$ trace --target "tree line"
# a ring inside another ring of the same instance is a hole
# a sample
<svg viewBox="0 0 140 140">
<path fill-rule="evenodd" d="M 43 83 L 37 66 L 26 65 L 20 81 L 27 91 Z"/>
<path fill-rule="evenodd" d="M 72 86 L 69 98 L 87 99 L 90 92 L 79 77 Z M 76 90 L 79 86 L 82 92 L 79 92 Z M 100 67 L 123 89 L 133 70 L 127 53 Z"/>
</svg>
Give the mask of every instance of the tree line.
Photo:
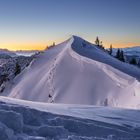
<svg viewBox="0 0 140 140">
<path fill-rule="evenodd" d="M 95 45 L 99 47 L 101 49 L 103 49 L 110 55 L 123 62 L 126 62 L 124 52 L 123 50 L 118 48 L 115 55 L 113 52 L 113 48 L 112 43 L 109 48 L 110 49 L 105 49 L 104 45 L 103 47 L 103 42 L 101 41 L 100 40 L 98 36 L 97 36 L 95 41 Z M 135 65 L 139 65 L 140 67 L 140 63 L 138 63 L 135 57 L 132 57 L 129 61 L 129 63 Z"/>
</svg>

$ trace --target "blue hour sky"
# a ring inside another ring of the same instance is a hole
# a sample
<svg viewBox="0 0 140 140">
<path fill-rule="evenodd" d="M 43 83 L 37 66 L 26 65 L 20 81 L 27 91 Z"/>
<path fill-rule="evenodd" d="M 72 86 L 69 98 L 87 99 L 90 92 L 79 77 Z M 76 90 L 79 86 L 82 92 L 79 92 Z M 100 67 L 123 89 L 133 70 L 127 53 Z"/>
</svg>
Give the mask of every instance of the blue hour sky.
<svg viewBox="0 0 140 140">
<path fill-rule="evenodd" d="M 6 48 L 14 50 L 19 49 L 43 49 L 45 46 L 50 44 L 54 41 L 58 43 L 68 38 L 72 35 L 77 35 L 82 37 L 92 42 L 94 42 L 97 35 L 102 40 L 104 45 L 108 48 L 111 43 L 115 47 L 123 47 L 140 45 L 140 0 L 0 0 L 0 48 Z"/>
</svg>

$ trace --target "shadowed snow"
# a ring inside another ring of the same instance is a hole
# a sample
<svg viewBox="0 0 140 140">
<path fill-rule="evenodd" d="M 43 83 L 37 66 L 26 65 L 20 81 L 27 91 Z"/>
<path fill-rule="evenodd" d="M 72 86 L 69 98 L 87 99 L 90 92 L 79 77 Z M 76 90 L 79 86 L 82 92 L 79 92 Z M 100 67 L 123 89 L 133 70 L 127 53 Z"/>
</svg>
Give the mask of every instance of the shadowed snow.
<svg viewBox="0 0 140 140">
<path fill-rule="evenodd" d="M 140 122 L 139 115 L 140 117 L 140 112 L 136 110 L 132 110 L 116 109 L 104 107 L 85 106 L 79 105 L 69 105 L 49 104 L 18 100 L 7 98 L 0 97 L 0 139 L 5 140 L 140 140 Z"/>
</svg>

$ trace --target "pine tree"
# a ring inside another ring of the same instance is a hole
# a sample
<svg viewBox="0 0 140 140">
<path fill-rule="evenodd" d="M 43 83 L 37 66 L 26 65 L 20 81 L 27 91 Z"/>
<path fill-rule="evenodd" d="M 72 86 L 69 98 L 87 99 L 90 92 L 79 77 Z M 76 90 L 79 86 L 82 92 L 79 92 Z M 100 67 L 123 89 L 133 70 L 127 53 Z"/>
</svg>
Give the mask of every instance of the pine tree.
<svg viewBox="0 0 140 140">
<path fill-rule="evenodd" d="M 124 55 L 123 49 L 122 51 L 121 49 L 119 60 L 125 62 Z"/>
<path fill-rule="evenodd" d="M 104 49 L 104 47 L 102 41 L 100 41 L 97 35 L 95 42 L 95 46 L 96 44 L 99 48 Z"/>
<path fill-rule="evenodd" d="M 118 49 L 116 54 L 116 58 L 121 61 L 125 62 L 124 55 L 124 54 L 123 50 Z"/>
<path fill-rule="evenodd" d="M 100 42 L 98 37 L 97 35 L 95 42 L 96 45 L 99 46 L 100 46 Z"/>
<path fill-rule="evenodd" d="M 104 42 L 100 41 L 99 46 L 101 49 L 104 49 L 103 43 Z"/>
<path fill-rule="evenodd" d="M 21 68 L 19 64 L 17 63 L 16 62 L 15 72 L 15 76 L 19 74 L 21 72 Z"/>
<path fill-rule="evenodd" d="M 112 48 L 113 48 L 111 43 L 109 50 L 109 54 L 112 55 Z"/>
<path fill-rule="evenodd" d="M 135 58 L 132 58 L 130 62 L 128 63 L 135 65 L 137 65 L 137 63 Z"/>
<path fill-rule="evenodd" d="M 118 60 L 120 57 L 120 49 L 118 49 L 116 53 L 116 56 L 115 56 Z"/>
</svg>

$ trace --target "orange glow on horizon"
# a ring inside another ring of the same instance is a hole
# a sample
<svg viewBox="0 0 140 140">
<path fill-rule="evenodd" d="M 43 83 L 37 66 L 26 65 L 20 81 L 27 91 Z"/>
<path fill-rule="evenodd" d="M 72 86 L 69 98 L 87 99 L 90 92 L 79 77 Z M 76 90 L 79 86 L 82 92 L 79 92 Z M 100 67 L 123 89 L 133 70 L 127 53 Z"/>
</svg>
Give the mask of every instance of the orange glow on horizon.
<svg viewBox="0 0 140 140">
<path fill-rule="evenodd" d="M 45 44 L 47 43 L 38 43 L 34 44 L 36 43 L 30 44 L 32 43 L 26 44 L 11 44 L 13 45 L 7 44 L 3 44 L 1 45 L 0 43 L 0 49 L 7 49 L 12 51 L 21 50 L 43 50 L 48 46 L 52 44 L 52 42 L 50 43 Z"/>
<path fill-rule="evenodd" d="M 133 43 L 129 42 L 128 43 L 126 42 L 113 42 L 115 43 L 111 42 L 112 43 L 108 42 L 104 42 L 103 40 L 103 45 L 105 48 L 109 48 L 111 44 L 113 48 L 125 48 L 129 47 L 140 46 L 140 43 L 135 43 L 131 42 Z M 96 42 L 90 41 L 88 42 L 92 42 L 93 44 Z"/>
<path fill-rule="evenodd" d="M 44 42 L 46 41 L 36 42 L 28 42 L 24 43 L 20 42 L 16 43 L 15 42 L 5 43 L 0 43 L 0 49 L 7 49 L 12 51 L 21 50 L 43 50 L 47 48 L 49 46 L 53 44 L 54 41 L 56 45 L 57 44 L 58 44 L 64 41 L 66 39 L 57 39 L 48 41 Z"/>
<path fill-rule="evenodd" d="M 26 42 L 28 43 L 20 43 L 22 42 L 18 43 L 13 43 L 3 44 L 5 43 L 0 44 L 0 49 L 7 49 L 12 51 L 21 50 L 43 50 L 48 46 L 52 45 L 54 41 L 57 45 L 58 44 L 66 40 L 67 39 L 61 39 L 63 38 L 59 39 L 55 41 L 56 40 L 52 41 L 48 41 L 47 43 L 45 42 L 38 43 L 34 42 L 35 43 L 28 42 L 30 43 Z M 140 44 L 138 43 L 131 43 L 129 42 L 130 43 L 123 42 L 125 43 L 121 42 L 117 43 L 119 42 L 110 43 L 108 42 L 103 42 L 103 44 L 105 48 L 109 48 L 112 43 L 113 48 L 123 48 L 127 47 L 140 46 Z M 94 44 L 93 39 L 92 42 L 90 38 L 89 41 L 90 42 Z"/>
<path fill-rule="evenodd" d="M 121 40 L 117 40 L 116 42 L 116 40 L 110 41 L 112 40 L 105 41 L 107 40 L 101 40 L 103 41 L 103 45 L 105 48 L 109 48 L 111 44 L 113 48 L 125 48 L 137 46 L 140 46 L 140 42 L 134 42 L 136 41 L 129 42 L 129 40 L 123 40 L 125 41 Z M 87 38 L 89 37 L 85 38 L 90 42 L 94 44 L 95 44 L 94 40 L 91 38 Z"/>
<path fill-rule="evenodd" d="M 15 44 L 11 45 L 0 45 L 0 49 L 7 49 L 12 51 L 21 50 L 44 50 L 45 48 L 45 46 L 41 44 L 42 45 L 38 44 Z"/>
</svg>

